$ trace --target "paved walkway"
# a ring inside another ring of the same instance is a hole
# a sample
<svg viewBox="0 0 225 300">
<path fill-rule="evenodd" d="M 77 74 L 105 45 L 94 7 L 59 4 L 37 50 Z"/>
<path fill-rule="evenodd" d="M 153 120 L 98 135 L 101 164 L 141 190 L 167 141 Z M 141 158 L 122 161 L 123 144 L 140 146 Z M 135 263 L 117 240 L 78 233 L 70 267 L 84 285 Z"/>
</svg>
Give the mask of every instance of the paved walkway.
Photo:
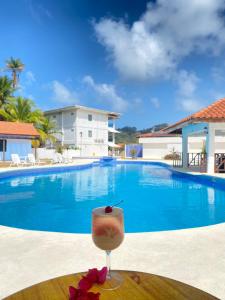
<svg viewBox="0 0 225 300">
<path fill-rule="evenodd" d="M 221 299 L 225 299 L 225 224 L 218 225 L 193 229 L 161 232 L 130 234 L 126 234 L 124 242 L 119 249 L 112 252 L 112 267 L 117 269 L 138 270 L 167 276 L 184 282 L 204 290 L 216 296 Z M 89 268 L 96 267 L 102 267 L 105 263 L 105 257 L 103 252 L 94 246 L 90 235 L 54 233 L 22 230 L 2 226 L 0 229 L 1 240 L 0 245 L 0 264 L 1 268 L 0 277 L 0 298 L 4 297 L 16 291 L 31 285 L 50 278 L 61 275 L 76 272 L 85 271 Z"/>
</svg>

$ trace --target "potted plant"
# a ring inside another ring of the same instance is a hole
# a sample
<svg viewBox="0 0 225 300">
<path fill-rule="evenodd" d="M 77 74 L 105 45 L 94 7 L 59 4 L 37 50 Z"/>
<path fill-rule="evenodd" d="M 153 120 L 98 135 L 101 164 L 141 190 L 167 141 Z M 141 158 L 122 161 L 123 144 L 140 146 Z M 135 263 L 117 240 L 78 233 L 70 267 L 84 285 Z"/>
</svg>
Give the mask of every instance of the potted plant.
<svg viewBox="0 0 225 300">
<path fill-rule="evenodd" d="M 135 159 L 137 154 L 137 150 L 134 148 L 133 147 L 130 151 L 130 156 L 131 154 L 132 159 Z"/>
</svg>

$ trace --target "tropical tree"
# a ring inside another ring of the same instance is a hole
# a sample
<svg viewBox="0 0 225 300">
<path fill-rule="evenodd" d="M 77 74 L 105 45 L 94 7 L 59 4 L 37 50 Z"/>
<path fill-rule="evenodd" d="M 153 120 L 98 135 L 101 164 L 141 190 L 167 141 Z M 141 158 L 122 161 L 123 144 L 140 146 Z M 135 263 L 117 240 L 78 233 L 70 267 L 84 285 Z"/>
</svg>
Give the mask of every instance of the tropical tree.
<svg viewBox="0 0 225 300">
<path fill-rule="evenodd" d="M 39 148 L 40 144 L 40 140 L 39 139 L 35 139 L 33 140 L 32 141 L 32 146 L 35 150 L 35 157 L 37 160 L 37 149 Z"/>
<path fill-rule="evenodd" d="M 56 123 L 50 119 L 45 117 L 44 117 L 40 123 L 38 124 L 37 128 L 40 135 L 40 139 L 42 144 L 45 144 L 47 140 L 54 144 L 56 141 L 55 133 L 60 133 L 56 128 Z"/>
<path fill-rule="evenodd" d="M 23 70 L 25 66 L 20 59 L 16 59 L 12 57 L 10 59 L 6 61 L 6 65 L 7 69 L 11 71 L 12 73 L 12 82 L 13 88 L 17 88 L 16 87 L 18 83 L 19 75 Z"/>
<path fill-rule="evenodd" d="M 18 97 L 12 98 L 4 107 L 4 109 L 0 109 L 0 115 L 3 119 L 7 121 L 18 122 L 32 123 L 35 125 L 37 125 L 41 123 L 43 119 L 43 114 L 39 109 L 35 109 L 35 107 L 34 103 L 30 99 L 26 99 L 20 96 Z"/>
<path fill-rule="evenodd" d="M 11 80 L 6 76 L 1 76 L 0 79 L 0 108 L 4 106 L 8 101 L 12 95 L 12 94 L 14 90 L 12 86 L 12 80 Z"/>
</svg>

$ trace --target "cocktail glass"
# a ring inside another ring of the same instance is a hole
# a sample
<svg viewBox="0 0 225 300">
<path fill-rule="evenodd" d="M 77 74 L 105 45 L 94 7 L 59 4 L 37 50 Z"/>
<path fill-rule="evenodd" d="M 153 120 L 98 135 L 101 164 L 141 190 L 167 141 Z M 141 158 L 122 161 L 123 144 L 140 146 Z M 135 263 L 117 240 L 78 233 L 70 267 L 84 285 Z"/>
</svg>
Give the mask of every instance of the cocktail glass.
<svg viewBox="0 0 225 300">
<path fill-rule="evenodd" d="M 113 250 L 120 246 L 124 238 L 124 225 L 123 210 L 117 207 L 113 207 L 111 212 L 105 212 L 105 207 L 95 208 L 92 212 L 92 238 L 96 246 L 102 250 L 106 251 L 106 264 L 108 272 L 107 273 L 106 281 L 102 287 L 104 289 L 108 290 L 112 290 L 117 288 L 123 283 L 123 278 L 116 272 L 111 270 L 110 255 L 112 250 Z"/>
</svg>

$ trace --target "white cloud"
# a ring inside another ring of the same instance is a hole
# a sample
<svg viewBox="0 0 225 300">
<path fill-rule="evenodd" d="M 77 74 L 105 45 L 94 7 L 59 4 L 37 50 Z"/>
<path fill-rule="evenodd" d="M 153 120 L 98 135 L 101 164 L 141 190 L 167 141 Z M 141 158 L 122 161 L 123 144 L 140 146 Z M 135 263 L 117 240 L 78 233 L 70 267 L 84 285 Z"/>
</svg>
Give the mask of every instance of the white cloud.
<svg viewBox="0 0 225 300">
<path fill-rule="evenodd" d="M 118 21 L 109 18 L 105 18 L 94 24 L 95 31 L 100 42 L 105 46 L 109 53 L 115 67 L 124 78 L 131 79 L 143 80 L 156 78 L 169 77 L 178 66 L 182 59 L 192 53 L 218 54 L 223 48 L 225 44 L 225 28 L 222 11 L 224 10 L 225 0 L 188 0 L 175 0 L 171 1 L 165 0 L 158 0 L 157 2 L 148 4 L 146 12 L 141 17 L 141 18 L 130 26 L 122 20 Z"/>
<path fill-rule="evenodd" d="M 26 84 L 30 85 L 35 82 L 36 82 L 36 79 L 34 73 L 30 71 L 27 71 L 25 74 L 26 80 Z"/>
<path fill-rule="evenodd" d="M 128 107 L 128 102 L 120 96 L 117 93 L 115 86 L 111 84 L 102 83 L 100 84 L 95 83 L 94 79 L 90 76 L 88 75 L 83 78 L 83 81 L 88 85 L 99 95 L 101 99 L 105 102 L 107 101 L 109 103 L 113 110 L 120 111 L 120 112 L 125 111 Z"/>
<path fill-rule="evenodd" d="M 27 0 L 28 5 L 30 13 L 33 19 L 39 24 L 41 24 L 43 19 L 52 19 L 53 17 L 53 16 L 50 10 L 46 7 L 39 3 L 34 2 L 36 1 L 31 0 Z"/>
<path fill-rule="evenodd" d="M 188 112 L 195 112 L 199 110 L 202 106 L 200 102 L 199 103 L 199 99 L 187 99 L 189 98 L 185 99 L 185 98 L 180 102 L 181 108 L 182 110 Z"/>
<path fill-rule="evenodd" d="M 177 74 L 176 81 L 176 82 L 178 86 L 177 91 L 177 97 L 179 108 L 187 112 L 194 112 L 201 108 L 202 106 L 201 101 L 197 95 L 197 86 L 200 81 L 199 77 L 195 76 L 197 75 L 193 73 L 188 73 L 187 71 L 183 70 L 182 70 Z"/>
<path fill-rule="evenodd" d="M 50 86 L 53 93 L 52 98 L 56 101 L 65 104 L 74 104 L 79 102 L 78 99 L 77 93 L 74 91 L 70 89 L 63 84 L 56 80 L 54 80 L 51 84 Z"/>
<path fill-rule="evenodd" d="M 157 109 L 160 107 L 160 102 L 158 98 L 154 97 L 150 99 L 151 104 Z"/>
<path fill-rule="evenodd" d="M 189 73 L 185 70 L 181 70 L 177 75 L 178 93 L 182 96 L 184 97 L 188 97 L 196 92 L 197 85 L 200 80 L 196 75 L 195 73 Z"/>
</svg>

